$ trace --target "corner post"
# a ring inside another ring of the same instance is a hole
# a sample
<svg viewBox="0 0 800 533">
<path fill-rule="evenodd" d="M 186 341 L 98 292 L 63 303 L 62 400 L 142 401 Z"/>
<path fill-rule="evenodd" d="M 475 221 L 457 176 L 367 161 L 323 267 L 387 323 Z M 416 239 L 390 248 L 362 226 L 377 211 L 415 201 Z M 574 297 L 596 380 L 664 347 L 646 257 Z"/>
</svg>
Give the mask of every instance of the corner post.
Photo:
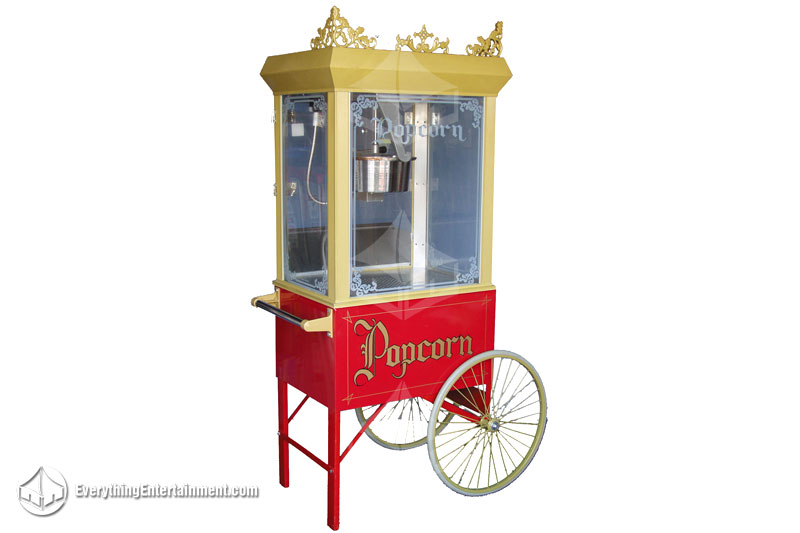
<svg viewBox="0 0 800 533">
<path fill-rule="evenodd" d="M 336 91 L 329 94 L 329 119 L 333 125 L 329 130 L 329 203 L 329 217 L 328 258 L 330 286 L 329 296 L 336 302 L 347 300 L 350 296 L 350 151 L 350 93 L 345 91 Z"/>
<path fill-rule="evenodd" d="M 484 101 L 484 151 L 482 187 L 483 191 L 483 201 L 481 209 L 482 222 L 481 229 L 480 284 L 490 285 L 492 281 L 492 249 L 493 225 L 494 177 L 495 132 L 496 98 L 487 96 Z"/>
</svg>

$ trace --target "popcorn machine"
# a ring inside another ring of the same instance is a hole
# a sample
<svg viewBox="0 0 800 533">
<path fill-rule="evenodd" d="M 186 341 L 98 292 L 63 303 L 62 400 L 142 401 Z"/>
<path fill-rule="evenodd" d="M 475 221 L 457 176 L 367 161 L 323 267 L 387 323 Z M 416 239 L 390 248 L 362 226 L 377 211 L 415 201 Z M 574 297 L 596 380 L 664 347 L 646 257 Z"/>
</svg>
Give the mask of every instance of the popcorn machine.
<svg viewBox="0 0 800 533">
<path fill-rule="evenodd" d="M 279 476 L 281 485 L 289 486 L 289 446 L 296 448 L 328 472 L 328 526 L 338 529 L 340 464 L 363 433 L 383 447 L 399 451 L 425 445 L 436 475 L 451 489 L 465 495 L 485 495 L 506 487 L 529 465 L 541 442 L 546 424 L 546 400 L 542 382 L 532 365 L 518 354 L 494 349 L 495 291 L 491 278 L 493 175 L 496 96 L 512 75 L 502 57 L 502 22 L 498 22 L 489 36 L 465 48 L 467 55 L 450 54 L 450 44 L 423 29 L 404 38 L 397 36 L 395 50 L 379 50 L 361 26 L 353 29 L 335 6 L 308 51 L 269 57 L 260 73 L 275 94 L 275 133 L 277 240 L 277 277 L 273 294 L 253 298 L 253 305 L 276 315 L 276 369 L 278 381 Z M 328 457 L 319 458 L 290 436 L 289 423 L 310 397 L 328 409 Z M 362 428 L 343 450 L 340 438 L 340 413 L 353 410 Z M 288 385 L 306 395 L 290 414 L 287 402 Z"/>
</svg>

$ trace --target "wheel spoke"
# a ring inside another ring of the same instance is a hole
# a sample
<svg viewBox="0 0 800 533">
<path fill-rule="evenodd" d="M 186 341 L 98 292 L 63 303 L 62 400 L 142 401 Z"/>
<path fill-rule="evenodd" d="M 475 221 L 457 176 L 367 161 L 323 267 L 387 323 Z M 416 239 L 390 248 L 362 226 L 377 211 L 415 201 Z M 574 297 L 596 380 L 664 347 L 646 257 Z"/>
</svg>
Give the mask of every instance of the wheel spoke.
<svg viewBox="0 0 800 533">
<path fill-rule="evenodd" d="M 501 371 L 504 360 L 505 359 L 501 358 L 497 369 L 493 369 L 493 374 L 491 389 L 491 411 L 495 413 L 496 399 L 496 387 L 497 381 Z"/>
<path fill-rule="evenodd" d="M 511 446 L 507 443 L 503 445 L 503 440 L 499 434 L 497 436 L 497 440 L 500 446 L 501 451 L 505 453 L 505 455 L 508 459 L 508 469 L 506 469 L 506 477 L 510 476 L 509 471 L 512 473 L 517 469 L 518 462 L 511 454 L 508 449 Z M 504 469 L 506 468 L 505 461 L 504 462 Z M 501 454 L 501 458 L 503 457 L 502 452 Z"/>
<path fill-rule="evenodd" d="M 500 455 L 506 477 L 508 477 L 509 473 L 507 468 L 506 466 L 505 459 L 503 453 L 504 451 L 502 443 L 498 434 L 497 438 L 497 442 L 499 447 Z M 507 450 L 505 454 L 508 454 Z M 513 463 L 512 461 L 512 465 L 513 467 Z"/>
<path fill-rule="evenodd" d="M 451 431 L 443 432 L 437 434 L 437 436 L 441 436 L 459 433 L 462 433 L 471 429 L 477 428 L 481 427 L 476 424 L 472 423 L 469 423 L 473 426 L 468 428 Z"/>
<path fill-rule="evenodd" d="M 530 445 L 525 443 L 512 435 L 504 433 L 502 433 L 502 430 L 497 431 L 507 438 L 509 438 L 515 441 L 524 446 L 529 447 Z"/>
<path fill-rule="evenodd" d="M 502 416 L 504 413 L 504 411 L 507 407 L 516 397 L 520 393 L 532 383 L 534 382 L 531 379 L 522 389 L 518 388 L 522 385 L 521 381 L 517 386 L 514 392 L 511 396 L 498 410 L 498 416 Z"/>
<path fill-rule="evenodd" d="M 508 439 L 506 435 L 500 432 L 498 432 L 498 436 L 504 439 L 505 439 L 506 446 L 507 446 L 516 452 L 520 457 L 524 459 L 524 455 L 519 452 L 516 448 Z M 512 461 L 512 465 L 516 467 L 516 466 Z M 510 453 L 509 455 L 509 459 L 511 459 Z"/>
<path fill-rule="evenodd" d="M 514 432 L 534 438 L 535 438 L 535 435 L 528 434 L 518 430 L 516 430 L 512 428 L 505 428 L 505 430 L 510 431 L 514 431 Z"/>
<path fill-rule="evenodd" d="M 462 464 L 464 465 L 464 470 L 463 470 L 459 479 L 458 483 L 460 486 L 464 476 L 469 465 L 469 461 L 483 438 L 485 437 L 485 432 L 479 433 L 480 437 L 476 442 L 469 454 L 465 458 L 459 465 L 456 469 L 456 473 L 460 469 Z"/>
<path fill-rule="evenodd" d="M 540 414 L 538 413 L 533 413 L 522 416 L 521 416 L 512 420 L 506 421 L 502 423 L 513 423 L 517 421 L 522 419 L 527 418 L 534 416 L 538 416 Z"/>
<path fill-rule="evenodd" d="M 489 437 L 489 466 L 494 466 L 494 477 L 495 481 L 500 481 L 500 476 L 497 475 L 497 463 L 494 459 L 494 432 Z M 487 487 L 492 484 L 492 480 L 488 478 L 491 474 L 491 471 L 487 467 L 486 472 L 486 485 Z"/>
<path fill-rule="evenodd" d="M 413 423 L 413 409 L 409 407 L 409 410 L 411 418 L 407 424 L 406 425 L 405 438 L 404 436 L 405 441 L 408 441 L 408 432 L 411 427 L 412 427 Z"/>
<path fill-rule="evenodd" d="M 474 407 L 477 412 L 478 403 L 475 400 L 470 387 L 466 386 L 466 382 L 464 381 L 462 376 L 462 383 L 464 387 L 460 389 L 456 389 L 454 390 L 460 394 L 464 399 L 467 404 Z M 468 392 L 470 396 L 468 399 L 464 392 L 465 389 Z"/>
<path fill-rule="evenodd" d="M 472 484 L 472 480 L 477 472 L 478 478 L 477 483 L 480 484 L 480 471 L 483 461 L 485 450 L 489 440 L 490 436 L 488 437 L 484 434 L 483 445 L 482 450 L 481 450 L 478 462 L 467 485 L 468 486 Z"/>
<path fill-rule="evenodd" d="M 526 401 L 530 398 L 538 393 L 538 390 L 534 390 L 532 393 L 514 407 L 518 406 Z M 527 384 L 514 395 L 510 400 L 513 400 L 514 398 L 530 385 L 530 384 L 534 382 L 532 381 Z M 508 414 L 503 411 L 502 410 L 498 416 L 502 416 L 506 414 Z M 509 402 L 506 403 L 510 403 L 510 401 Z"/>
<path fill-rule="evenodd" d="M 393 405 L 391 410 L 385 415 L 384 419 L 392 418 L 391 417 L 391 416 L 400 404 L 400 402 L 395 402 L 395 404 Z"/>
<path fill-rule="evenodd" d="M 480 408 L 481 404 L 480 404 L 473 398 L 473 404 L 475 408 L 478 412 L 482 414 L 487 414 L 481 411 Z M 471 370 L 473 379 L 475 383 L 476 390 L 478 386 L 478 380 L 475 375 L 474 366 L 469 370 Z M 485 401 L 485 393 L 484 393 L 482 405 L 486 408 Z M 470 394 L 472 397 L 472 388 L 469 388 Z"/>
<path fill-rule="evenodd" d="M 516 408 L 515 409 L 504 414 L 504 416 L 507 416 L 512 413 L 520 410 L 530 406 L 534 405 L 540 401 L 539 399 L 536 400 L 524 406 Z"/>
<path fill-rule="evenodd" d="M 432 403 L 420 397 L 414 397 L 407 399 L 390 402 L 373 421 L 365 431 L 368 437 L 382 446 L 393 449 L 407 449 L 426 444 L 427 431 L 431 416 Z M 362 425 L 376 412 L 377 404 L 357 409 L 357 414 Z M 449 413 L 439 411 L 437 418 L 437 427 L 440 431 L 448 421 Z"/>
<path fill-rule="evenodd" d="M 458 439 L 460 437 L 466 437 L 465 432 L 476 429 L 480 429 L 479 425 L 474 427 L 466 429 L 462 432 L 460 432 L 461 434 L 451 438 L 444 442 L 439 444 L 438 447 L 443 447 L 449 443 L 454 441 Z M 448 454 L 451 453 L 450 451 Z"/>
<path fill-rule="evenodd" d="M 455 449 L 441 458 L 445 457 L 454 451 L 459 450 L 459 451 L 444 468 L 450 465 L 452 462 L 470 443 L 481 435 L 481 432 L 478 432 L 465 443 L 458 448 Z"/>
<path fill-rule="evenodd" d="M 505 385 L 504 387 L 501 391 L 500 397 L 502 398 L 505 394 L 508 386 L 509 387 L 510 387 L 516 374 L 520 367 L 520 365 L 517 365 L 512 376 L 511 377 L 508 381 L 507 387 Z M 501 400 L 498 400 L 498 404 L 499 402 Z"/>
<path fill-rule="evenodd" d="M 426 425 L 429 421 L 428 417 L 426 417 L 423 411 L 418 398 L 413 399 L 415 400 L 417 407 L 419 413 L 420 419 L 425 421 Z"/>
<path fill-rule="evenodd" d="M 405 401 L 401 401 L 403 402 L 399 402 L 402 404 L 402 408 L 398 417 L 398 420 L 402 420 L 403 419 L 403 415 L 407 406 L 407 402 Z"/>
</svg>

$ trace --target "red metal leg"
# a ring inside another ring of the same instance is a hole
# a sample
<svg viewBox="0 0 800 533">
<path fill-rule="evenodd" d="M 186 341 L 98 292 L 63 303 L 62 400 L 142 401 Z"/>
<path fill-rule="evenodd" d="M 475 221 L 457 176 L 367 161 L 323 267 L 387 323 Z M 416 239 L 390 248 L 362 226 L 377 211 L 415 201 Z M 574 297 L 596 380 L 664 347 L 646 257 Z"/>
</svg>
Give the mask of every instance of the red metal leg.
<svg viewBox="0 0 800 533">
<path fill-rule="evenodd" d="M 288 426 L 287 389 L 287 382 L 278 379 L 278 403 L 279 447 L 279 481 L 282 486 L 289 487 L 289 442 L 280 436 L 288 437 Z"/>
<path fill-rule="evenodd" d="M 334 407 L 329 407 L 328 435 L 329 439 L 328 448 L 328 516 L 327 523 L 332 530 L 338 530 L 339 526 L 339 507 L 340 457 L 339 453 L 340 443 L 340 412 Z"/>
</svg>

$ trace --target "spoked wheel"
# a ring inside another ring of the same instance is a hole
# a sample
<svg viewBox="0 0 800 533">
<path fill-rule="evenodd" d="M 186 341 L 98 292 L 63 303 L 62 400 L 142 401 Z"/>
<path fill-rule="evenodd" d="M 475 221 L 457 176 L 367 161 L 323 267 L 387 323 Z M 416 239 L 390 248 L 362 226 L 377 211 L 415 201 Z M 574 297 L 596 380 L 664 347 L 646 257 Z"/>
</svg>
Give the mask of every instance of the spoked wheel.
<svg viewBox="0 0 800 533">
<path fill-rule="evenodd" d="M 475 496 L 488 494 L 501 490 L 518 477 L 531 462 L 542 440 L 546 423 L 546 396 L 541 379 L 532 365 L 519 355 L 504 351 L 490 351 L 475 356 L 460 365 L 444 383 L 433 404 L 432 417 L 437 418 L 448 412 L 448 407 L 460 412 L 444 431 L 434 431 L 434 426 L 430 423 L 427 441 L 429 454 L 434 470 L 442 481 L 453 490 L 464 495 Z"/>
<path fill-rule="evenodd" d="M 404 450 L 414 448 L 425 444 L 427 437 L 432 406 L 430 402 L 421 398 L 412 398 L 404 400 L 389 402 L 377 417 L 364 432 L 371 440 L 384 447 L 396 450 Z M 355 409 L 359 423 L 363 426 L 376 410 L 378 405 Z M 440 432 L 454 416 L 451 412 L 442 411 L 437 421 L 436 430 Z"/>
</svg>

